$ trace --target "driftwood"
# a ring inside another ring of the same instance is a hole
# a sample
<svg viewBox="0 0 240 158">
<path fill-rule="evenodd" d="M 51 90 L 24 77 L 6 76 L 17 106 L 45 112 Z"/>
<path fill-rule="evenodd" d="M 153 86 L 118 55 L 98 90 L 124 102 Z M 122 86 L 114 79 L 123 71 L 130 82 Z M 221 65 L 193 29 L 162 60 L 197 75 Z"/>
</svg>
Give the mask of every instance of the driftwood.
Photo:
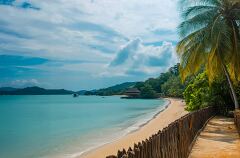
<svg viewBox="0 0 240 158">
<path fill-rule="evenodd" d="M 118 150 L 117 156 L 111 155 L 106 158 L 187 158 L 189 154 L 191 149 L 191 145 L 198 132 L 204 125 L 208 120 L 210 118 L 215 115 L 215 111 L 212 106 L 204 109 L 202 109 L 188 114 L 170 124 L 165 128 L 157 133 L 153 135 L 144 141 L 134 144 L 134 149 L 130 148 L 127 150 L 123 149 L 122 151 Z M 240 130 L 240 112 L 237 116 L 237 122 L 239 126 L 238 127 Z"/>
<path fill-rule="evenodd" d="M 236 110 L 234 113 L 234 121 L 238 131 L 238 132 L 240 136 L 240 110 Z"/>
</svg>

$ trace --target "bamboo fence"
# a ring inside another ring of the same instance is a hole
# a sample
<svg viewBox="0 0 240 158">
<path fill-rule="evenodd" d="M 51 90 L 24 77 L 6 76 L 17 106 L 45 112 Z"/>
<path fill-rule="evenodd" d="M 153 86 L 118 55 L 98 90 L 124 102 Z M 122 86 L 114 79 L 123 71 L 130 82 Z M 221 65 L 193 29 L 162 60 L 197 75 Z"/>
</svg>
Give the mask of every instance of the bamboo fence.
<svg viewBox="0 0 240 158">
<path fill-rule="evenodd" d="M 207 107 L 209 108 L 202 109 L 188 114 L 173 122 L 161 131 L 153 135 L 147 139 L 142 141 L 135 144 L 133 148 L 129 147 L 128 149 L 119 150 L 116 155 L 110 155 L 105 158 L 187 158 L 191 150 L 194 141 L 199 132 L 210 118 L 215 115 L 215 111 L 213 107 Z M 240 114 L 238 119 L 240 121 Z"/>
<path fill-rule="evenodd" d="M 238 132 L 240 136 L 240 110 L 236 110 L 234 113 L 234 121 L 238 131 Z"/>
</svg>

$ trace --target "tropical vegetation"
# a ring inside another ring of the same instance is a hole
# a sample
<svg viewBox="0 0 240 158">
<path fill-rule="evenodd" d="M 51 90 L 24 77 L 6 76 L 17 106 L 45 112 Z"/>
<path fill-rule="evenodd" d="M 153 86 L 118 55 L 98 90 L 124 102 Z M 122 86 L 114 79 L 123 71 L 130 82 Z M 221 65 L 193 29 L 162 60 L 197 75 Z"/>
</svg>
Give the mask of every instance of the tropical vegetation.
<svg viewBox="0 0 240 158">
<path fill-rule="evenodd" d="M 140 97 L 142 98 L 146 98 L 146 95 L 149 97 L 147 98 L 155 98 L 161 96 L 179 97 L 183 97 L 183 92 L 185 88 L 186 85 L 182 83 L 179 74 L 179 64 L 178 64 L 171 67 L 170 67 L 168 71 L 164 73 L 162 73 L 156 78 L 150 78 L 144 82 L 140 82 L 135 85 L 134 87 L 139 89 L 142 92 Z M 149 89 L 150 87 L 151 91 L 149 91 Z M 150 93 L 148 94 L 145 93 Z M 154 94 L 153 92 L 154 90 Z"/>
<path fill-rule="evenodd" d="M 178 27 L 180 38 L 181 38 L 177 45 L 176 50 L 180 58 L 180 63 L 172 67 L 166 72 L 161 74 L 156 78 L 150 78 L 143 82 L 137 82 L 129 87 L 125 86 L 124 89 L 113 91 L 109 88 L 100 90 L 101 93 L 94 93 L 97 94 L 124 94 L 124 90 L 128 88 L 136 88 L 141 91 L 140 98 L 155 98 L 160 96 L 175 97 L 181 97 L 185 99 L 187 106 L 186 110 L 193 111 L 208 106 L 216 106 L 222 114 L 227 114 L 229 110 L 239 109 L 240 93 L 240 8 L 240 0 L 181 0 L 182 18 L 182 22 Z"/>
<path fill-rule="evenodd" d="M 132 88 L 136 83 L 137 82 L 124 82 L 126 83 L 119 84 L 106 88 L 99 89 L 97 90 L 86 91 L 82 94 L 87 95 L 95 95 L 104 96 L 119 95 L 123 95 L 128 88 Z"/>
<path fill-rule="evenodd" d="M 140 96 L 140 98 L 149 98 L 147 99 L 153 98 L 157 98 L 161 96 L 182 97 L 183 97 L 183 92 L 185 88 L 186 84 L 182 84 L 179 74 L 179 64 L 177 64 L 172 67 L 169 68 L 167 72 L 163 73 L 160 74 L 159 77 L 154 78 L 150 78 L 143 82 L 127 82 L 113 86 L 110 87 L 97 90 L 85 91 L 84 94 L 87 95 L 98 95 L 102 96 L 117 95 L 124 95 L 126 90 L 130 88 L 136 88 L 141 91 Z"/>
<path fill-rule="evenodd" d="M 234 89 L 234 83 L 236 86 L 240 78 L 240 4 L 239 0 L 194 0 L 196 1 L 183 0 L 182 4 L 183 14 L 182 13 L 183 22 L 179 26 L 179 32 L 181 39 L 177 46 L 177 53 L 181 56 L 180 71 L 181 77 L 183 80 L 190 75 L 199 73 L 200 69 L 204 68 L 208 77 L 208 80 L 210 84 L 225 75 L 234 103 L 236 109 L 239 109 L 239 106 L 236 92 Z M 200 93 L 204 93 L 203 89 L 198 92 Z M 203 86 L 207 86 L 203 82 Z M 201 80 L 200 76 L 199 80 Z"/>
<path fill-rule="evenodd" d="M 213 81 L 210 86 L 209 81 L 206 72 L 202 72 L 204 73 L 199 73 L 196 78 L 192 79 L 186 88 L 183 94 L 184 96 L 185 101 L 187 105 L 187 109 L 188 111 L 192 111 L 200 109 L 209 106 L 216 106 L 219 110 L 220 113 L 225 114 L 230 110 L 233 110 L 234 108 L 233 104 L 227 83 L 226 79 L 224 78 L 219 78 Z"/>
</svg>

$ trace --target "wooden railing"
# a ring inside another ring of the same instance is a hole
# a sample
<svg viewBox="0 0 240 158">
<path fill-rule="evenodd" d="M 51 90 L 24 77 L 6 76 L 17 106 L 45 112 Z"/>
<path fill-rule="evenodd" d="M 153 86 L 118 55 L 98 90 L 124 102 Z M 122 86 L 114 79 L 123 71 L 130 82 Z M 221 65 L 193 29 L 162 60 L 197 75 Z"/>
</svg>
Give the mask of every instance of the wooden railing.
<svg viewBox="0 0 240 158">
<path fill-rule="evenodd" d="M 211 107 L 207 107 L 209 108 L 202 109 L 188 114 L 179 119 L 172 123 L 167 127 L 155 134 L 150 137 L 150 138 L 136 144 L 134 144 L 133 150 L 131 147 L 127 150 L 125 149 L 117 151 L 117 155 L 108 156 L 105 158 L 187 158 L 191 150 L 194 141 L 200 130 L 204 127 L 206 123 L 211 117 L 215 115 L 215 110 Z"/>
<path fill-rule="evenodd" d="M 234 121 L 238 131 L 238 132 L 240 136 L 240 110 L 236 110 L 234 113 Z"/>
</svg>

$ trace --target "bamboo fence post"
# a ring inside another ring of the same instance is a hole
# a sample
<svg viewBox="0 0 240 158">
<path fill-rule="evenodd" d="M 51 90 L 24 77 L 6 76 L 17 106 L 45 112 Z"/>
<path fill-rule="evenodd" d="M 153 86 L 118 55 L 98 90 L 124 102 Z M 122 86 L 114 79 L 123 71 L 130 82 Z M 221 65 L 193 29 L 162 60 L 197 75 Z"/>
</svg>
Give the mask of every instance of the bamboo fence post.
<svg viewBox="0 0 240 158">
<path fill-rule="evenodd" d="M 129 147 L 127 151 L 124 148 L 122 151 L 118 150 L 117 155 L 110 155 L 105 158 L 186 158 L 191 150 L 191 145 L 195 138 L 198 132 L 204 125 L 207 120 L 215 114 L 214 109 L 211 107 L 203 109 L 188 114 L 173 122 L 161 131 L 159 129 L 158 133 L 154 134 L 144 141 L 137 143 L 139 144 L 134 144 L 134 148 Z M 240 112 L 236 113 L 235 111 L 235 123 L 237 127 L 240 133 Z"/>
</svg>

